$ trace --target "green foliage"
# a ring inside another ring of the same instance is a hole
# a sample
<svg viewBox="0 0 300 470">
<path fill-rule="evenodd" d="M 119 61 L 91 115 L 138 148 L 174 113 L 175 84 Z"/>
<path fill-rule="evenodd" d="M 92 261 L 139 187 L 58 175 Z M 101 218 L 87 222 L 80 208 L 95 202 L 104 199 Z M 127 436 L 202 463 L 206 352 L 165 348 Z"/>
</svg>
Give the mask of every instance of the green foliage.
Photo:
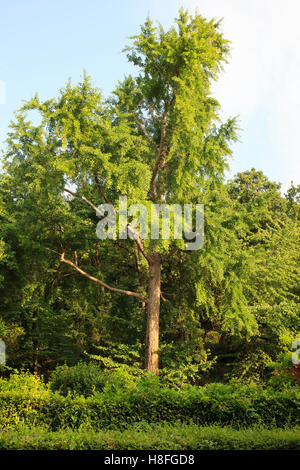
<svg viewBox="0 0 300 470">
<path fill-rule="evenodd" d="M 136 369 L 124 366 L 117 366 L 114 362 L 114 367 L 110 369 L 104 369 L 94 362 L 85 363 L 80 362 L 74 366 L 69 367 L 65 365 L 57 367 L 50 377 L 50 390 L 59 392 L 62 396 L 72 396 L 81 395 L 85 397 L 91 396 L 95 394 L 102 393 L 109 396 L 115 393 L 126 391 L 136 387 L 137 382 L 145 373 L 140 369 Z"/>
<path fill-rule="evenodd" d="M 273 371 L 272 376 L 268 383 L 268 384 L 276 389 L 280 390 L 294 386 L 300 389 L 300 369 L 299 365 L 293 364 L 292 359 L 292 353 L 290 352 L 280 353 L 276 361 L 271 364 Z"/>
<path fill-rule="evenodd" d="M 32 393 L 32 395 L 37 395 L 44 392 L 48 390 L 47 386 L 44 382 L 42 377 L 25 371 L 19 372 L 15 371 L 10 374 L 9 378 L 7 379 L 0 378 L 0 392 L 17 391 L 21 393 Z"/>
<path fill-rule="evenodd" d="M 86 363 L 80 362 L 74 366 L 70 367 L 65 365 L 57 367 L 51 376 L 50 387 L 52 391 L 58 391 L 62 396 L 73 395 L 82 395 L 86 397 L 91 395 L 95 392 L 101 392 L 106 384 L 108 378 L 106 373 L 93 363 Z"/>
<path fill-rule="evenodd" d="M 6 432 L 0 435 L 0 449 L 15 450 L 140 450 L 262 450 L 300 450 L 300 440 L 298 430 L 267 429 L 258 427 L 254 428 L 237 430 L 229 427 L 220 427 L 214 426 L 202 427 L 192 424 L 177 423 L 173 424 L 158 424 L 140 423 L 125 430 L 119 431 L 103 431 L 83 430 L 79 431 L 63 430 L 52 432 L 43 427 L 31 428 L 21 426 L 16 430 Z"/>
<path fill-rule="evenodd" d="M 163 366 L 160 370 L 160 378 L 161 382 L 173 386 L 179 386 L 190 383 L 195 384 L 204 383 L 210 371 L 214 366 L 216 362 L 216 358 L 209 358 L 209 350 L 205 349 L 203 344 L 198 341 L 194 341 L 190 340 L 180 344 L 173 343 L 169 344 L 163 343 L 161 346 L 161 363 Z"/>
<path fill-rule="evenodd" d="M 98 363 L 101 368 L 109 371 L 120 370 L 122 369 L 134 375 L 140 375 L 142 366 L 142 346 L 140 343 L 127 345 L 125 344 L 120 344 L 110 341 L 103 342 L 103 344 L 99 345 L 94 348 L 97 354 L 87 354 L 89 358 Z"/>
<path fill-rule="evenodd" d="M 20 335 L 24 334 L 24 330 L 19 326 L 15 323 L 11 323 L 9 324 L 6 322 L 1 318 L 0 319 L 0 338 L 7 344 L 13 344 L 17 339 Z"/>
<path fill-rule="evenodd" d="M 9 377 L 12 373 L 16 373 L 17 371 L 17 370 L 10 367 L 5 364 L 0 364 L 0 379 L 5 379 L 9 378 Z"/>
<path fill-rule="evenodd" d="M 300 391 L 292 388 L 279 391 L 272 389 L 263 389 L 253 384 L 248 386 L 215 384 L 203 387 L 185 386 L 178 388 L 163 387 L 159 382 L 158 377 L 145 376 L 134 384 L 128 383 L 124 386 L 120 380 L 121 376 L 112 377 L 107 388 L 89 397 L 72 395 L 63 396 L 57 393 L 52 393 L 43 387 L 37 386 L 34 393 L 29 390 L 27 381 L 21 392 L 17 388 L 0 390 L 0 429 L 11 429 L 22 423 L 27 426 L 47 426 L 54 431 L 64 428 L 78 429 L 85 427 L 97 430 L 105 428 L 122 429 L 135 422 L 174 422 L 178 420 L 184 423 L 191 422 L 202 425 L 218 424 L 238 427 L 259 424 L 269 427 L 299 426 L 300 406 Z"/>
<path fill-rule="evenodd" d="M 130 370 L 125 369 L 121 367 L 114 370 L 107 376 L 107 380 L 105 386 L 103 390 L 104 395 L 109 397 L 114 394 L 121 392 L 128 391 L 132 389 L 136 389 L 137 385 L 139 382 L 137 376 Z M 139 370 L 138 375 L 142 378 L 145 372 Z"/>
<path fill-rule="evenodd" d="M 79 84 L 68 83 L 55 98 L 42 102 L 37 95 L 22 106 L 11 125 L 1 163 L 0 190 L 0 336 L 7 344 L 7 367 L 23 368 L 49 376 L 58 364 L 74 365 L 86 357 L 93 358 L 105 372 L 95 372 L 95 381 L 81 363 L 71 372 L 68 368 L 60 369 L 62 393 L 73 392 L 88 394 L 105 386 L 108 395 L 123 382 L 125 389 L 130 389 L 142 373 L 146 323 L 145 306 L 136 299 L 112 293 L 91 282 L 60 261 L 60 253 L 90 275 L 114 287 L 147 296 L 150 267 L 133 240 L 99 240 L 94 233 L 98 219 L 86 199 L 96 205 L 109 201 L 118 209 L 118 196 L 126 194 L 129 204 L 140 202 L 148 206 L 153 202 L 205 204 L 205 240 L 202 250 L 186 253 L 180 240 L 144 240 L 145 253 L 150 255 L 156 250 L 162 257 L 161 287 L 160 348 L 161 380 L 170 386 L 213 381 L 267 382 L 271 373 L 271 365 L 290 345 L 300 331 L 299 291 L 299 187 L 291 186 L 283 196 L 279 184 L 271 181 L 260 171 L 253 169 L 237 174 L 227 185 L 223 181 L 231 151 L 230 145 L 237 139 L 237 121 L 231 118 L 222 123 L 220 119 L 220 105 L 211 95 L 211 86 L 218 77 L 229 56 L 229 43 L 221 34 L 218 22 L 182 11 L 168 32 L 148 18 L 126 49 L 129 61 L 135 66 L 136 75 L 127 77 L 117 85 L 112 97 L 107 101 L 85 73 Z M 39 112 L 40 123 L 31 122 L 31 112 Z M 64 189 L 72 188 L 73 196 Z"/>
</svg>

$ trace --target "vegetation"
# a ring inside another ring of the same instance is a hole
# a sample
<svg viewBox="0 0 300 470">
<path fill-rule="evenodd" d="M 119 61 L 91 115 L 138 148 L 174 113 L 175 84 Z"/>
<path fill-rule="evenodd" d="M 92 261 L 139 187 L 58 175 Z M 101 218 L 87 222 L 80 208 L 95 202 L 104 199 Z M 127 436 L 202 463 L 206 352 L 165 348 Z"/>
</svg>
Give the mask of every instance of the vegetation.
<svg viewBox="0 0 300 470">
<path fill-rule="evenodd" d="M 84 395 L 79 393 L 86 382 L 87 374 L 85 370 L 80 384 L 79 375 L 72 391 L 67 388 L 71 374 L 59 383 L 56 376 L 51 384 L 45 385 L 38 376 L 24 375 L 12 375 L 10 379 L 2 379 L 0 386 L 0 430 L 10 429 L 21 423 L 27 426 L 39 426 L 46 425 L 53 431 L 64 428 L 77 429 L 81 427 L 88 427 L 95 430 L 108 429 L 123 429 L 134 423 L 141 422 L 155 423 L 162 422 L 171 422 L 194 423 L 202 426 L 214 424 L 230 426 L 238 428 L 247 426 L 260 425 L 267 427 L 300 427 L 300 389 L 290 387 L 280 390 L 270 386 L 266 389 L 254 384 L 250 385 L 230 384 L 210 384 L 202 387 L 187 385 L 171 387 L 163 384 L 154 376 L 145 376 L 137 380 L 129 381 L 127 375 L 120 372 L 107 376 L 105 385 L 97 383 L 91 393 L 87 386 Z"/>
<path fill-rule="evenodd" d="M 125 77 L 108 98 L 104 98 L 85 73 L 80 84 L 68 83 L 55 98 L 42 102 L 37 95 L 20 108 L 11 124 L 1 162 L 0 185 L 0 337 L 6 344 L 7 364 L 1 366 L 0 397 L 0 446 L 10 448 L 90 448 L 97 446 L 114 448 L 164 448 L 229 448 L 299 448 L 299 439 L 289 430 L 276 433 L 270 428 L 299 427 L 299 366 L 292 363 L 292 342 L 300 338 L 299 282 L 300 188 L 293 185 L 282 195 L 280 184 L 269 180 L 261 171 L 254 169 L 237 174 L 231 181 L 225 181 L 224 174 L 232 151 L 230 146 L 238 137 L 238 121 L 233 117 L 222 123 L 219 118 L 220 104 L 211 95 L 211 85 L 218 77 L 229 54 L 229 43 L 220 32 L 218 22 L 180 11 L 173 27 L 167 31 L 147 20 L 126 50 L 128 59 L 137 68 L 137 75 Z M 196 250 L 185 250 L 187 240 L 175 238 L 175 215 L 170 227 L 170 239 L 143 239 L 131 219 L 126 229 L 130 236 L 98 239 L 95 226 L 103 215 L 98 208 L 101 203 L 112 204 L 117 215 L 121 212 L 120 196 L 126 196 L 128 205 L 141 204 L 148 208 L 153 204 L 204 204 L 205 234 L 203 248 Z M 270 429 L 262 431 L 232 429 L 263 424 Z M 155 438 L 146 437 L 148 426 L 158 430 Z M 171 419 L 174 433 L 168 438 Z M 178 421 L 184 424 L 180 433 Z M 24 425 L 24 438 L 19 434 Z"/>
<path fill-rule="evenodd" d="M 227 450 L 300 450 L 300 435 L 290 430 L 269 430 L 262 428 L 237 430 L 226 427 L 222 428 L 214 426 L 208 427 L 199 427 L 195 425 L 185 425 L 181 423 L 173 425 L 168 424 L 150 425 L 142 423 L 131 427 L 124 432 L 116 431 L 61 431 L 53 432 L 43 428 L 28 428 L 20 427 L 18 431 L 8 431 L 0 436 L 0 449 L 19 450 L 109 450 Z"/>
</svg>

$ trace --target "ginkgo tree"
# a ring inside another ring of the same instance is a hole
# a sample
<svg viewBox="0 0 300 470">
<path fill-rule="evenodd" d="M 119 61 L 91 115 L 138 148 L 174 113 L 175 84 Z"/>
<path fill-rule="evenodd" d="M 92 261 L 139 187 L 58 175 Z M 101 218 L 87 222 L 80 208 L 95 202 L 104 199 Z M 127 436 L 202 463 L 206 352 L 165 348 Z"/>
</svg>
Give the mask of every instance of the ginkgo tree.
<svg viewBox="0 0 300 470">
<path fill-rule="evenodd" d="M 165 263 L 169 264 L 184 252 L 182 240 L 143 239 L 133 226 L 127 225 L 133 236 L 128 240 L 98 240 L 95 233 L 99 204 L 104 202 L 119 210 L 119 196 L 126 196 L 128 204 L 141 203 L 148 207 L 152 204 L 209 203 L 206 222 L 211 250 L 209 256 L 185 251 L 185 259 L 191 267 L 191 277 L 182 282 L 195 284 L 200 306 L 209 301 L 209 294 L 201 299 L 205 282 L 213 288 L 205 273 L 210 272 L 221 258 L 219 250 L 223 251 L 223 265 L 217 269 L 220 282 L 224 281 L 226 258 L 225 244 L 231 239 L 240 248 L 240 241 L 234 238 L 235 229 L 222 216 L 222 205 L 230 204 L 229 198 L 220 191 L 228 158 L 231 154 L 230 143 L 236 139 L 236 122 L 234 118 L 222 123 L 219 118 L 220 105 L 212 95 L 211 89 L 229 55 L 229 42 L 221 35 L 219 22 L 207 20 L 199 14 L 191 15 L 181 10 L 173 26 L 166 32 L 161 25 L 155 26 L 149 17 L 126 49 L 128 60 L 137 68 L 137 75 L 127 77 L 119 83 L 109 100 L 104 101 L 99 90 L 95 89 L 86 75 L 79 85 L 73 86 L 70 81 L 57 98 L 41 102 L 37 95 L 23 106 L 17 114 L 9 135 L 5 167 L 8 174 L 20 183 L 14 197 L 31 216 L 28 227 L 35 231 L 44 249 L 59 257 L 60 261 L 82 276 L 114 294 L 128 296 L 136 300 L 147 313 L 145 367 L 157 375 L 159 368 L 159 323 L 162 293 L 161 281 Z M 109 261 L 109 253 L 119 247 L 120 261 L 126 245 L 136 264 L 136 277 L 120 284 L 115 265 L 115 284 L 103 279 L 100 267 L 97 275 L 92 274 L 87 265 L 88 254 L 92 246 Z M 232 257 L 224 291 L 229 295 L 217 304 L 229 313 L 227 328 L 232 318 L 234 323 L 254 331 L 256 326 L 247 313 L 243 316 L 243 294 L 238 275 L 234 275 L 235 263 Z M 40 112 L 41 120 L 39 125 L 32 125 L 25 116 L 34 110 Z M 206 271 L 204 263 L 211 263 Z M 240 259 L 236 264 L 241 269 Z"/>
</svg>

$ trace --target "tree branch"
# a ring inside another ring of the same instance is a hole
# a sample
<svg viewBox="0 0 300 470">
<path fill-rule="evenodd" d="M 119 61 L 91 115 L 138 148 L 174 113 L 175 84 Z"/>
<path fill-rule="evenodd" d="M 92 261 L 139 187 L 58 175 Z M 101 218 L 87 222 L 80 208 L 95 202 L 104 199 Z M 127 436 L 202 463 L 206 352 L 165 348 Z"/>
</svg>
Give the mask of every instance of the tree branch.
<svg viewBox="0 0 300 470">
<path fill-rule="evenodd" d="M 83 276 L 109 290 L 113 292 L 114 292 L 137 298 L 143 302 L 147 302 L 147 299 L 140 294 L 131 291 L 115 288 L 92 276 L 87 273 L 77 266 L 72 262 L 69 260 L 65 259 L 64 255 L 66 254 L 62 253 L 60 255 L 60 261 L 72 267 L 72 268 Z"/>
<path fill-rule="evenodd" d="M 128 224 L 127 226 L 128 230 L 131 234 L 137 246 L 142 254 L 149 263 L 151 260 L 150 256 L 147 255 L 144 250 L 142 241 L 137 232 Z M 82 199 L 85 202 L 91 207 L 92 207 L 96 214 L 100 214 L 103 215 L 95 205 L 86 198 L 83 196 L 78 196 L 77 194 L 70 190 L 64 187 L 64 191 L 67 192 L 75 197 Z"/>
<path fill-rule="evenodd" d="M 75 193 L 72 191 L 66 188 L 64 188 L 64 191 L 67 192 L 77 198 L 79 198 L 86 202 L 96 213 L 98 213 L 100 212 L 98 208 L 91 202 L 86 198 L 84 196 L 80 196 Z"/>
<path fill-rule="evenodd" d="M 151 136 L 148 132 L 146 128 L 143 123 L 138 120 L 136 116 L 134 116 L 134 118 L 136 122 L 148 140 L 151 144 L 151 145 L 155 147 L 155 149 L 158 149 L 158 147 L 154 140 L 153 140 Z"/>
<path fill-rule="evenodd" d="M 144 248 L 142 242 L 142 241 L 139 236 L 138 238 L 134 239 L 139 250 L 144 257 L 147 261 L 149 264 L 152 260 L 152 259 L 146 252 L 145 254 Z M 128 227 L 129 228 L 130 228 L 129 224 Z"/>
<path fill-rule="evenodd" d="M 96 174 L 94 177 L 95 183 L 103 197 L 106 203 L 112 205 L 109 199 L 106 194 L 102 185 L 99 180 L 98 176 Z"/>
</svg>

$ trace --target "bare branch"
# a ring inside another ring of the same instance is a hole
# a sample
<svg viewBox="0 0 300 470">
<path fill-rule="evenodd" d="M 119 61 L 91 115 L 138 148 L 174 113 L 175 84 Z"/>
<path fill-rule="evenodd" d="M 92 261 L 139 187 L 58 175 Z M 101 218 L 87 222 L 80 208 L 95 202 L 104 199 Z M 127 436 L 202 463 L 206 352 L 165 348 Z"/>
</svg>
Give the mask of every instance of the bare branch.
<svg viewBox="0 0 300 470">
<path fill-rule="evenodd" d="M 149 264 L 152 260 L 152 258 L 146 253 L 145 253 L 141 238 L 139 237 L 135 239 L 134 239 L 139 250 L 144 257 L 148 262 Z M 130 227 L 129 225 L 128 227 Z"/>
<path fill-rule="evenodd" d="M 111 201 L 110 201 L 105 192 L 102 184 L 101 184 L 97 175 L 94 176 L 96 186 L 97 186 L 104 199 L 106 203 L 112 205 Z"/>
<path fill-rule="evenodd" d="M 148 140 L 151 144 L 151 145 L 155 147 L 155 149 L 158 149 L 158 147 L 157 145 L 151 136 L 148 132 L 146 128 L 143 123 L 138 120 L 136 116 L 134 116 L 134 118 L 136 122 Z"/>
<path fill-rule="evenodd" d="M 137 232 L 128 224 L 127 226 L 128 230 L 131 234 L 140 251 L 147 261 L 150 262 L 151 258 L 146 254 L 144 250 L 142 241 Z M 70 190 L 64 187 L 64 191 L 67 192 L 75 197 L 79 198 L 86 202 L 91 207 L 95 210 L 96 214 L 100 214 L 99 208 L 98 208 L 91 202 L 86 198 L 83 196 L 78 196 L 77 194 Z"/>
<path fill-rule="evenodd" d="M 66 188 L 64 188 L 64 191 L 67 192 L 77 198 L 79 198 L 86 202 L 96 213 L 99 213 L 99 209 L 91 202 L 86 198 L 84 196 L 80 196 L 75 193 L 72 191 Z"/>
<path fill-rule="evenodd" d="M 156 102 L 152 102 L 150 106 L 150 111 L 153 121 L 155 121 L 154 110 L 154 108 L 160 118 L 162 117 L 162 115 L 159 110 L 156 104 L 154 103 Z"/>
<path fill-rule="evenodd" d="M 140 294 L 138 293 L 126 290 L 115 288 L 92 276 L 87 273 L 77 266 L 72 262 L 69 260 L 65 259 L 64 253 L 60 253 L 60 261 L 72 267 L 72 268 L 83 276 L 109 290 L 113 292 L 114 292 L 137 298 L 143 302 L 147 302 L 147 299 Z"/>
</svg>

